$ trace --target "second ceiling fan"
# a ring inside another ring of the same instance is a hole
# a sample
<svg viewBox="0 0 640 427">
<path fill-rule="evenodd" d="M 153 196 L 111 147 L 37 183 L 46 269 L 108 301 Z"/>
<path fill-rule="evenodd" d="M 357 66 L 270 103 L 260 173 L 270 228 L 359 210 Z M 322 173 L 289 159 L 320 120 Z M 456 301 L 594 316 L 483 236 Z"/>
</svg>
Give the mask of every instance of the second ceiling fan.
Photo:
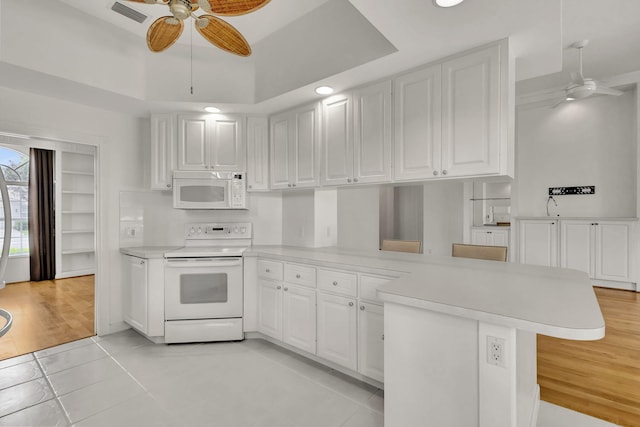
<svg viewBox="0 0 640 427">
<path fill-rule="evenodd" d="M 172 15 L 162 17 L 153 22 L 147 31 L 147 45 L 152 52 L 161 52 L 173 45 L 181 35 L 184 28 L 184 21 L 189 18 L 193 18 L 196 30 L 209 42 L 223 50 L 241 56 L 251 56 L 251 48 L 245 38 L 234 26 L 213 15 L 226 16 L 234 16 L 243 15 L 254 11 L 266 5 L 270 0 L 127 0 L 140 3 L 167 5 Z M 201 8 L 206 14 L 198 16 L 194 13 Z"/>
</svg>

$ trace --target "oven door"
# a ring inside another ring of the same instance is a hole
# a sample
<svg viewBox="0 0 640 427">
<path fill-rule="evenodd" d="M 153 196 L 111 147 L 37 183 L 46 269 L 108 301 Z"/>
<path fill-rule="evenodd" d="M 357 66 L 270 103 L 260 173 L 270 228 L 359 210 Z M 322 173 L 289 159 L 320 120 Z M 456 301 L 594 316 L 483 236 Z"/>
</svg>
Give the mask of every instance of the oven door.
<svg viewBox="0 0 640 427">
<path fill-rule="evenodd" d="M 223 179 L 178 178 L 173 181 L 173 198 L 174 208 L 183 209 L 227 209 L 231 208 L 231 180 Z"/>
<path fill-rule="evenodd" d="M 165 320 L 180 320 L 242 317 L 243 301 L 242 258 L 172 258 L 165 261 Z"/>
</svg>

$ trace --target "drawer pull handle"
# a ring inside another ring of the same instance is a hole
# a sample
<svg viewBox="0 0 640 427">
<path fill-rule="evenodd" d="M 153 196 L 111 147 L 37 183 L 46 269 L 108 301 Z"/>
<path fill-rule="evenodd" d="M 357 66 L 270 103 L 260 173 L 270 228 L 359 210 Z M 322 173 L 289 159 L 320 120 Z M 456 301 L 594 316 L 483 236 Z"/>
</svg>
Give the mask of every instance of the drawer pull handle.
<svg viewBox="0 0 640 427">
<path fill-rule="evenodd" d="M 360 308 L 360 310 L 364 311 L 365 310 L 365 306 L 363 305 L 361 305 Z"/>
<path fill-rule="evenodd" d="M 280 290 L 282 287 L 283 286 L 278 285 L 276 289 Z"/>
<path fill-rule="evenodd" d="M 338 282 L 337 281 L 333 281 L 333 286 L 337 286 L 338 284 Z"/>
<path fill-rule="evenodd" d="M 296 274 L 296 278 L 299 279 L 300 279 L 301 275 L 300 277 L 300 274 Z"/>
<path fill-rule="evenodd" d="M 355 305 L 354 304 L 353 302 L 349 302 L 349 306 L 351 307 Z"/>
</svg>

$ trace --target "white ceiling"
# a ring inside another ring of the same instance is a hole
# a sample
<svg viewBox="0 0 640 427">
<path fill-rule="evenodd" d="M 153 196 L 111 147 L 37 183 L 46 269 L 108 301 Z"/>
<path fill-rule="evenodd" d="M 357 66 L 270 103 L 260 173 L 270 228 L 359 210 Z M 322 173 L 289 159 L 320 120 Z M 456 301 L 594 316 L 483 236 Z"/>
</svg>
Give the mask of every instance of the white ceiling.
<svg viewBox="0 0 640 427">
<path fill-rule="evenodd" d="M 260 10 L 244 16 L 224 18 L 242 32 L 252 46 L 255 55 L 247 59 L 227 54 L 208 44 L 194 31 L 191 51 L 191 31 L 186 28 L 178 44 L 159 54 L 146 53 L 145 31 L 156 17 L 168 15 L 167 6 L 123 1 L 126 5 L 152 16 L 140 25 L 110 10 L 114 0 L 47 0 L 46 5 L 40 0 L 0 0 L 0 85 L 44 94 L 109 109 L 141 114 L 171 110 L 198 110 L 206 103 L 218 103 L 227 111 L 270 112 L 318 98 L 311 91 L 317 83 L 328 83 L 341 90 L 390 75 L 489 42 L 509 37 L 516 57 L 518 93 L 526 93 L 563 87 L 569 80 L 569 72 L 576 69 L 576 51 L 564 49 L 574 41 L 587 38 L 592 41 L 585 50 L 584 70 L 587 76 L 602 79 L 640 69 L 640 0 L 467 0 L 458 7 L 447 9 L 436 8 L 430 0 L 273 0 Z M 22 33 L 42 31 L 43 25 L 30 25 L 37 9 L 53 23 L 60 22 L 59 34 L 46 33 L 33 42 Z M 105 67 L 113 67 L 114 76 L 128 68 L 129 77 L 121 83 L 110 81 L 95 70 L 95 54 L 105 51 Z M 188 80 L 183 73 L 191 64 L 195 75 L 215 75 L 216 79 L 199 80 L 196 95 L 188 96 Z M 84 37 L 96 47 L 92 51 L 73 53 L 74 37 Z M 306 33 L 294 24 L 323 17 L 313 32 Z M 372 50 L 363 56 L 364 46 L 356 43 L 360 34 L 367 34 Z M 340 10 L 356 10 L 361 16 L 344 23 Z M 295 50 L 284 51 L 283 38 L 296 39 Z M 265 67 L 282 80 L 260 80 Z M 94 35 L 79 34 L 77 24 L 81 30 L 96 29 Z M 333 19 L 326 19 L 326 11 L 334 11 Z M 66 29 L 69 43 L 61 43 Z M 56 63 L 56 58 L 68 58 L 64 64 Z M 306 53 L 305 45 L 316 46 Z M 316 52 L 316 64 L 309 65 Z M 318 33 L 324 26 L 326 33 Z"/>
</svg>

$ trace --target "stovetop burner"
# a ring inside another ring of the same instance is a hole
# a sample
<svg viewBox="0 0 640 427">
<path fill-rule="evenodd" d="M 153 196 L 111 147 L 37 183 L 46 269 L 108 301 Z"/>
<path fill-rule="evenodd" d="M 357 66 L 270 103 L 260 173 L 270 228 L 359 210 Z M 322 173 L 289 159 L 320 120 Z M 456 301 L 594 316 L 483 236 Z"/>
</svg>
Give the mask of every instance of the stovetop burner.
<svg viewBox="0 0 640 427">
<path fill-rule="evenodd" d="M 244 251 L 251 246 L 251 223 L 190 223 L 185 226 L 185 247 L 164 253 L 165 258 L 199 258 L 222 257 L 241 257 Z"/>
</svg>

